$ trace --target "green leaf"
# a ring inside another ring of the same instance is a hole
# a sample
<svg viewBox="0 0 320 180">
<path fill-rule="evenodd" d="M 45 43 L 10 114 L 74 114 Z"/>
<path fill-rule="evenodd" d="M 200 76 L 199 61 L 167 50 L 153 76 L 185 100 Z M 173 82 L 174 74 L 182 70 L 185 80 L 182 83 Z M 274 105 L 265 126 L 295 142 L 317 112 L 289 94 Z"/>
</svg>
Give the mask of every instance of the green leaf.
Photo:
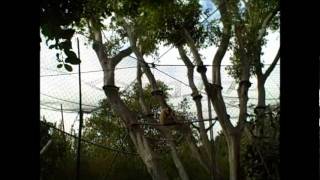
<svg viewBox="0 0 320 180">
<path fill-rule="evenodd" d="M 79 64 L 81 61 L 79 58 L 75 57 L 67 57 L 65 60 L 66 63 L 69 63 L 75 65 Z"/>
<path fill-rule="evenodd" d="M 57 68 L 61 68 L 63 65 L 64 64 L 59 64 L 58 63 Z"/>
<path fill-rule="evenodd" d="M 70 50 L 66 51 L 65 50 L 65 55 L 66 53 L 67 57 L 65 61 L 67 63 L 69 63 L 75 65 L 80 63 L 81 61 L 76 55 L 73 51 L 68 51 Z"/>
<path fill-rule="evenodd" d="M 65 39 L 69 39 L 67 40 L 71 39 L 71 38 L 73 35 L 75 31 L 76 30 L 70 29 L 66 29 L 68 30 L 63 30 L 61 34 L 60 33 L 61 37 L 61 38 Z"/>
<path fill-rule="evenodd" d="M 65 69 L 70 72 L 72 71 L 72 66 L 68 65 L 69 64 L 64 64 Z"/>
<path fill-rule="evenodd" d="M 65 53 L 68 57 L 73 57 L 71 58 L 77 57 L 75 53 L 73 51 L 69 50 L 66 50 L 64 51 Z"/>
<path fill-rule="evenodd" d="M 56 44 L 52 44 L 54 45 L 50 45 L 49 48 L 50 49 L 52 49 L 56 47 Z"/>
<path fill-rule="evenodd" d="M 60 43 L 59 46 L 60 48 L 66 50 L 64 51 L 71 49 L 72 48 L 71 41 L 70 40 L 66 40 L 66 41 Z"/>
</svg>

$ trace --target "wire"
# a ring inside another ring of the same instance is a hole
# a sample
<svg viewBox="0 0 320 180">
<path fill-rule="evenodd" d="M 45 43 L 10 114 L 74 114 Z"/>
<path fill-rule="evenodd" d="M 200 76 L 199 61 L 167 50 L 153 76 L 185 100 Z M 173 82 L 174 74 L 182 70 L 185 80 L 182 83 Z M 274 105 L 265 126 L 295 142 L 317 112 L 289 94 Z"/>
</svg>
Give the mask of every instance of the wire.
<svg viewBox="0 0 320 180">
<path fill-rule="evenodd" d="M 155 69 L 171 78 L 181 83 L 186 86 L 190 87 L 191 86 L 182 81 L 172 76 L 167 73 L 156 68 L 153 69 Z M 238 99 L 238 97 L 234 96 L 229 96 L 223 95 L 224 98 L 231 98 Z M 278 100 L 278 98 L 266 98 L 266 100 Z M 249 99 L 257 99 L 259 98 L 249 97 Z M 202 95 L 203 94 L 207 94 L 204 92 L 200 91 Z"/>
<path fill-rule="evenodd" d="M 138 155 L 137 153 L 129 152 L 116 149 L 109 147 L 99 144 L 93 142 L 85 139 L 81 138 L 81 142 L 82 141 L 89 144 L 102 148 L 108 150 L 124 154 L 133 155 Z M 58 131 L 74 138 L 79 139 L 77 136 L 71 134 L 59 129 L 52 125 L 46 123 L 42 121 L 40 121 L 40 122 L 49 127 L 53 129 L 54 130 Z"/>
<path fill-rule="evenodd" d="M 60 111 L 62 110 L 51 106 L 50 106 L 43 104 L 39 104 L 42 106 L 48 107 L 46 108 L 40 108 L 43 109 L 54 111 Z M 70 112 L 79 112 L 75 109 L 63 109 L 63 111 L 67 113 Z"/>
<path fill-rule="evenodd" d="M 39 76 L 42 77 L 47 77 L 56 76 L 65 75 L 69 75 L 78 74 L 76 73 L 60 73 L 61 72 L 54 69 L 43 67 L 41 67 L 41 68 L 56 72 L 60 72 L 59 73 L 59 74 L 43 75 Z M 82 81 L 84 84 L 92 88 L 97 90 L 102 91 L 102 89 L 95 86 L 88 82 Z"/>
<path fill-rule="evenodd" d="M 150 64 L 154 64 L 156 66 L 187 66 L 184 64 L 161 64 L 151 63 L 147 63 Z M 218 65 L 208 64 L 203 66 L 222 66 L 226 67 L 233 66 L 232 64 Z M 263 64 L 266 65 L 272 65 L 270 64 Z M 276 64 L 276 66 L 280 65 L 281 64 Z"/>
<path fill-rule="evenodd" d="M 223 2 L 219 4 L 217 8 L 209 15 L 202 21 L 199 23 L 201 24 L 208 20 L 209 18 L 210 17 L 218 11 L 221 6 L 226 2 L 224 0 Z M 159 61 L 160 59 L 161 58 L 176 46 L 171 46 L 171 48 L 170 48 L 156 59 L 155 61 Z M 184 39 L 182 38 L 181 38 L 177 41 L 180 42 Z"/>
<path fill-rule="evenodd" d="M 55 99 L 62 101 L 63 101 L 75 104 L 79 104 L 79 102 L 72 101 L 63 99 L 56 97 L 45 94 L 40 92 L 41 95 L 49 97 Z M 84 104 L 82 102 L 82 105 L 94 107 L 98 107 L 99 106 Z"/>
<path fill-rule="evenodd" d="M 57 76 L 70 75 L 74 75 L 79 73 L 61 73 L 59 74 L 49 74 L 39 76 L 41 77 L 46 77 Z M 136 68 L 136 66 L 130 66 L 126 67 L 113 68 L 105 69 L 107 70 L 116 70 L 125 69 Z M 91 73 L 102 72 L 106 70 L 93 70 L 91 71 L 84 71 L 80 73 Z"/>
<path fill-rule="evenodd" d="M 186 86 L 190 87 L 188 84 L 172 76 L 165 72 L 158 69 L 158 68 L 155 67 L 153 68 L 157 70 L 163 74 L 164 74 L 173 79 L 181 83 Z"/>
<path fill-rule="evenodd" d="M 133 123 L 130 125 L 134 126 L 141 125 L 158 126 L 172 126 L 184 124 L 190 124 L 198 122 L 212 121 L 216 121 L 218 120 L 217 117 L 216 118 L 208 119 L 201 120 L 187 121 L 181 121 L 173 123 L 164 124 L 158 123 Z M 235 118 L 234 116 L 233 118 Z"/>
</svg>

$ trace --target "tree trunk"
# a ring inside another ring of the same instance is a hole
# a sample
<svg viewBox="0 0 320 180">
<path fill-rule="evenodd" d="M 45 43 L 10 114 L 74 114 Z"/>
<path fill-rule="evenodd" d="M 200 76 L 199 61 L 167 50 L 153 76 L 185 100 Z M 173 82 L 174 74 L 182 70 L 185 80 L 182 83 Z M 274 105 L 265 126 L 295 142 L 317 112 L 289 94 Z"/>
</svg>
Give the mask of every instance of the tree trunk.
<svg viewBox="0 0 320 180">
<path fill-rule="evenodd" d="M 227 138 L 228 150 L 229 171 L 229 180 L 240 180 L 240 138 L 240 133 L 233 133 L 235 134 L 231 134 L 229 137 L 225 137 Z"/>
<path fill-rule="evenodd" d="M 117 88 L 114 83 L 114 68 L 123 58 L 131 53 L 131 50 L 127 49 L 122 51 L 112 58 L 108 58 L 107 54 L 104 52 L 104 48 L 102 42 L 101 30 L 95 29 L 93 25 L 90 30 L 94 37 L 94 42 L 95 44 L 94 49 L 97 55 L 102 68 L 104 71 L 104 90 L 107 97 L 113 109 L 116 113 L 122 119 L 124 123 L 128 128 L 130 137 L 145 165 L 146 165 L 147 169 L 153 180 L 168 180 L 168 177 L 163 168 L 159 163 L 159 158 L 157 154 L 153 152 L 147 140 L 144 136 L 143 130 L 139 127 L 131 127 L 130 124 L 137 122 L 137 115 L 128 109 L 125 103 L 121 99 Z"/>
<path fill-rule="evenodd" d="M 254 129 L 254 134 L 259 137 L 262 136 L 264 136 L 264 127 L 267 127 L 264 125 L 268 122 L 265 121 L 268 120 L 266 114 L 266 104 L 265 85 L 265 80 L 262 75 L 262 77 L 258 76 L 257 81 L 258 97 L 257 108 L 255 109 L 256 119 L 256 123 L 260 124 L 258 129 Z"/>
<path fill-rule="evenodd" d="M 193 138 L 191 134 L 187 134 L 186 140 L 192 153 L 191 156 L 195 158 L 205 170 L 208 173 L 210 173 L 210 168 L 208 168 L 208 166 L 205 162 L 204 158 L 200 153 L 198 148 L 195 143 L 194 141 L 193 143 Z"/>
<path fill-rule="evenodd" d="M 264 81 L 263 77 L 259 77 L 258 75 L 257 81 L 258 97 L 258 101 L 257 106 L 261 107 L 265 107 L 266 105 L 265 100 L 266 96 L 265 93 L 265 89 L 264 84 L 265 86 L 265 79 Z"/>
<path fill-rule="evenodd" d="M 172 139 L 173 139 L 170 133 L 170 130 L 166 127 L 159 127 L 158 130 L 160 130 L 168 140 L 168 144 L 170 148 L 171 155 L 173 159 L 175 165 L 178 170 L 180 177 L 183 180 L 189 180 L 188 174 L 187 174 L 183 165 L 178 155 L 178 153 L 176 149 L 176 146 Z M 140 107 L 141 107 L 144 114 L 150 114 L 151 112 L 150 108 L 147 105 L 143 97 L 143 91 L 141 77 L 142 75 L 141 66 L 139 62 L 137 62 L 137 74 L 139 101 Z M 147 117 L 148 120 L 152 122 L 156 123 L 155 119 L 151 118 L 152 117 Z"/>
<path fill-rule="evenodd" d="M 129 127 L 129 132 L 131 139 L 133 142 L 136 148 L 138 153 L 146 166 L 149 173 L 152 176 L 153 180 L 167 180 L 168 178 L 167 174 L 165 172 L 159 163 L 159 158 L 157 154 L 153 152 L 147 140 L 144 136 L 143 130 L 139 127 Z M 137 119 L 135 115 L 128 109 L 120 98 L 118 92 L 113 90 L 108 90 L 110 91 L 106 91 L 106 96 L 107 94 L 108 99 L 112 105 L 112 107 L 125 123 L 128 127 L 128 124 L 132 123 L 137 122 Z"/>
<path fill-rule="evenodd" d="M 208 136 L 206 132 L 205 125 L 203 121 L 202 105 L 201 100 L 202 97 L 194 83 L 194 66 L 192 62 L 188 57 L 185 52 L 185 51 L 182 46 L 177 46 L 180 56 L 183 61 L 187 67 L 187 72 L 188 80 L 192 93 L 193 99 L 195 103 L 197 111 L 197 115 L 199 122 L 200 139 L 204 146 L 205 151 L 205 155 L 207 158 L 208 170 L 209 168 L 210 172 L 211 179 L 218 179 L 218 172 L 214 156 L 214 148 L 208 138 Z"/>
<path fill-rule="evenodd" d="M 171 155 L 173 159 L 175 165 L 178 170 L 179 175 L 182 180 L 189 180 L 188 174 L 187 174 L 183 165 L 179 157 L 178 158 L 178 154 L 176 150 L 175 145 L 173 142 L 174 141 L 168 140 L 169 144 Z"/>
<path fill-rule="evenodd" d="M 165 172 L 161 166 L 160 167 L 159 160 L 160 160 L 158 156 L 152 151 L 147 140 L 141 131 L 131 130 L 129 133 L 131 138 L 133 142 L 136 147 L 138 153 L 142 159 L 147 168 L 147 169 L 153 180 L 160 180 L 165 179 L 163 180 L 168 180 L 167 174 Z"/>
</svg>

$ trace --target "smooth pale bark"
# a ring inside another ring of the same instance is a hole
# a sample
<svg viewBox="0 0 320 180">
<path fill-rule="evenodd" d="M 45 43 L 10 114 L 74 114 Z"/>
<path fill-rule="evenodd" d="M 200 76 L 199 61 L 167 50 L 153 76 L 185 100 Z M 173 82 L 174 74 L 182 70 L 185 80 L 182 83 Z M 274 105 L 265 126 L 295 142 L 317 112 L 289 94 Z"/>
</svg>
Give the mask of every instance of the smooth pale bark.
<svg viewBox="0 0 320 180">
<path fill-rule="evenodd" d="M 240 139 L 240 133 L 235 133 L 231 135 L 227 138 L 228 150 L 228 159 L 230 164 L 229 165 L 229 179 L 232 180 L 239 180 L 240 178 Z"/>
<path fill-rule="evenodd" d="M 275 67 L 280 58 L 280 49 L 279 49 L 272 63 L 265 72 L 264 74 L 262 71 L 262 66 L 256 66 L 257 84 L 258 98 L 257 107 L 255 110 L 255 112 L 257 120 L 260 124 L 260 128 L 258 129 L 254 129 L 254 135 L 259 136 L 266 136 L 264 133 L 263 129 L 264 127 L 268 127 L 267 123 L 269 123 L 270 115 L 267 115 L 267 112 L 271 110 L 266 106 L 266 98 L 265 83 L 267 79 L 268 78 Z M 260 57 L 256 57 L 256 63 L 260 64 Z M 257 49 L 260 50 L 261 52 L 261 49 Z M 256 53 L 259 54 L 261 53 Z"/>
<path fill-rule="evenodd" d="M 209 83 L 206 76 L 205 71 L 200 72 L 203 82 L 206 88 L 205 89 L 212 102 L 214 109 L 217 114 L 219 122 L 222 128 L 228 143 L 228 156 L 229 164 L 230 180 L 239 180 L 239 173 L 240 163 L 239 159 L 240 155 L 240 137 L 242 129 L 243 129 L 247 114 L 247 107 L 246 109 L 248 98 L 247 94 L 249 86 L 245 83 L 239 84 L 238 92 L 240 104 L 239 122 L 237 126 L 235 127 L 232 125 L 227 113 L 226 107 L 222 95 L 221 88 L 221 77 L 220 73 L 221 63 L 223 57 L 227 49 L 230 38 L 229 30 L 225 30 L 226 34 L 222 40 L 220 45 L 220 49 L 217 53 L 214 59 L 213 64 L 213 84 Z M 184 32 L 185 38 L 198 66 L 200 66 L 203 64 L 198 51 L 193 40 L 186 30 Z M 245 82 L 249 81 L 249 68 L 248 63 L 243 63 L 241 71 L 240 80 Z"/>
<path fill-rule="evenodd" d="M 178 155 L 178 152 L 177 152 L 175 143 L 173 142 L 173 138 L 170 133 L 170 132 L 167 127 L 158 127 L 158 128 L 165 137 L 167 140 L 171 155 L 173 159 L 175 165 L 178 171 L 179 175 L 182 180 L 189 180 L 189 177 Z M 140 107 L 141 107 L 144 114 L 146 115 L 151 113 L 151 111 L 147 105 L 143 98 L 143 91 L 141 78 L 142 74 L 141 67 L 138 61 L 137 70 L 137 75 L 138 87 L 139 101 Z M 156 123 L 155 119 L 154 119 L 151 117 L 149 117 L 145 118 L 152 122 Z"/>
<path fill-rule="evenodd" d="M 213 179 L 220 179 L 218 173 L 218 167 L 214 165 L 216 165 L 214 153 L 214 149 L 211 143 L 208 138 L 203 120 L 201 98 L 194 98 L 194 101 L 196 105 L 197 115 L 199 122 L 200 120 L 199 124 L 200 138 L 204 146 L 205 151 L 205 155 L 208 157 L 207 160 L 208 168 L 211 169 L 210 171 L 212 175 L 211 175 Z M 195 97 L 198 95 L 200 95 L 198 90 L 194 82 L 194 66 L 191 61 L 187 56 L 182 46 L 178 46 L 178 50 L 181 58 L 184 63 L 187 67 L 188 71 L 187 70 L 187 75 L 190 87 L 192 91 L 192 96 Z"/>
<path fill-rule="evenodd" d="M 148 141 L 145 137 L 143 131 L 140 127 L 135 127 L 133 128 L 129 125 L 137 122 L 137 115 L 131 111 L 127 107 L 120 97 L 118 90 L 111 87 L 115 85 L 114 82 L 114 69 L 116 65 L 121 61 L 121 59 L 127 56 L 131 53 L 131 49 L 126 49 L 122 51 L 117 55 L 112 58 L 107 57 L 102 44 L 102 38 L 101 31 L 93 27 L 95 26 L 90 26 L 90 31 L 94 38 L 94 49 L 97 55 L 102 68 L 104 71 L 104 85 L 109 87 L 105 89 L 105 93 L 113 109 L 116 113 L 123 120 L 129 131 L 130 138 L 135 146 L 139 155 L 143 161 L 147 168 L 147 169 L 153 180 L 168 180 L 168 177 L 163 168 L 159 163 L 160 161 L 159 156 L 154 152 L 152 150 Z"/>
</svg>

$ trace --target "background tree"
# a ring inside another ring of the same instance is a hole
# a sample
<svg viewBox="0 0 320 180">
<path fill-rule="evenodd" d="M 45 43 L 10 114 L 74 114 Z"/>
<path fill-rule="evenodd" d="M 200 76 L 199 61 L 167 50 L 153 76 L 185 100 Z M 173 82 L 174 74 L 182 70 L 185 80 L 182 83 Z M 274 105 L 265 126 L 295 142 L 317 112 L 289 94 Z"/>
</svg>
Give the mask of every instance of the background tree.
<svg viewBox="0 0 320 180">
<path fill-rule="evenodd" d="M 75 170 L 75 152 L 72 146 L 72 138 L 68 137 L 65 142 L 64 136 L 60 132 L 52 130 L 49 130 L 50 129 L 48 125 L 55 126 L 54 124 L 48 123 L 41 123 L 40 132 L 46 129 L 46 133 L 41 133 L 41 139 L 45 138 L 50 131 L 50 138 L 52 141 L 51 145 L 48 148 L 45 153 L 40 156 L 40 176 L 42 180 L 47 180 L 62 179 L 66 178 L 73 177 Z"/>
<path fill-rule="evenodd" d="M 122 0 L 112 2 L 101 0 L 90 0 L 88 1 L 79 1 L 77 6 L 71 2 L 54 2 L 48 1 L 48 5 L 43 5 L 40 10 L 42 14 L 41 27 L 42 33 L 50 40 L 56 40 L 56 44 L 50 47 L 61 49 L 67 57 L 64 61 L 59 60 L 67 70 L 72 70 L 68 63 L 75 64 L 80 63 L 71 49 L 70 40 L 77 26 L 80 32 L 89 34 L 88 40 L 92 42 L 92 46 L 96 53 L 104 73 L 104 88 L 108 103 L 114 112 L 121 120 L 121 125 L 129 130 L 128 132 L 132 142 L 126 144 L 126 148 L 135 147 L 153 179 L 170 179 L 160 162 L 159 154 L 153 148 L 152 142 L 147 138 L 145 133 L 155 135 L 155 131 L 139 126 L 132 128 L 132 124 L 139 123 L 141 118 L 138 114 L 148 115 L 157 103 L 163 108 L 170 106 L 162 93 L 155 94 L 155 105 L 150 105 L 146 102 L 141 100 L 145 95 L 140 82 L 137 87 L 139 102 L 121 97 L 115 84 L 114 69 L 121 60 L 133 52 L 138 60 L 138 71 L 137 75 L 141 78 L 142 73 L 147 76 L 152 92 L 160 91 L 159 86 L 144 58 L 145 55 L 156 54 L 158 46 L 162 41 L 172 45 L 179 49 L 180 54 L 188 68 L 190 87 L 193 83 L 193 69 L 196 65 L 201 76 L 207 93 L 213 105 L 227 143 L 230 179 L 235 180 L 240 178 L 240 142 L 247 119 L 247 112 L 248 90 L 250 86 L 249 79 L 253 72 L 258 74 L 258 62 L 266 31 L 270 23 L 265 23 L 270 15 L 277 10 L 277 1 L 257 1 L 221 0 L 213 1 L 219 9 L 221 17 L 221 24 L 210 23 L 206 26 L 199 23 L 200 7 L 197 1 L 167 1 L 163 4 L 143 0 L 134 2 Z M 231 124 L 221 92 L 222 88 L 220 70 L 223 57 L 230 46 L 234 54 L 232 61 L 234 66 L 229 71 L 239 83 L 238 93 L 240 104 L 239 122 L 235 127 Z M 200 122 L 200 138 L 195 138 L 192 129 L 185 125 L 185 135 L 193 153 L 205 169 L 210 173 L 212 169 L 217 170 L 212 152 L 213 148 L 204 130 L 204 124 Z M 212 82 L 208 81 L 199 50 L 212 42 L 218 45 L 218 50 L 215 54 L 212 65 Z M 185 168 L 177 154 L 177 145 L 172 143 L 170 147 L 172 158 L 181 178 L 188 179 Z M 112 139 L 119 139 L 120 131 L 114 136 L 110 136 L 103 132 L 87 132 L 95 141 L 106 141 L 113 142 Z M 201 105 L 195 98 L 199 120 L 203 119 Z M 103 38 L 103 30 L 116 32 L 114 36 Z M 185 49 L 191 53 L 195 62 L 191 62 L 184 51 Z M 193 97 L 200 97 L 197 89 L 193 87 Z M 61 21 L 50 22 L 48 17 L 54 16 Z M 162 132 L 167 139 L 171 135 L 163 128 Z M 154 122 L 157 118 L 144 118 L 149 122 Z M 200 140 L 205 145 L 200 147 L 195 144 Z M 100 134 L 104 133 L 106 139 L 99 139 Z M 110 19 L 109 25 L 102 22 L 106 19 Z M 120 141 L 115 141 L 114 146 L 118 146 Z M 209 157 L 206 161 L 204 157 Z"/>
</svg>

